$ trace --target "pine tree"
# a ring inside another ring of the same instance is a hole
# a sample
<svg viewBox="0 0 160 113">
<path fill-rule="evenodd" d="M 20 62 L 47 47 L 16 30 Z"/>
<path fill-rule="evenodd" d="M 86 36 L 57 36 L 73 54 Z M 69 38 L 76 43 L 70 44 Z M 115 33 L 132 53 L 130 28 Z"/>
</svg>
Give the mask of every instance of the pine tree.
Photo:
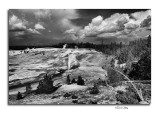
<svg viewBox="0 0 160 113">
<path fill-rule="evenodd" d="M 70 76 L 68 74 L 67 77 L 66 83 L 69 85 L 71 83 Z"/>
<path fill-rule="evenodd" d="M 31 89 L 31 84 L 29 83 L 26 87 L 26 95 L 31 93 L 32 87 Z"/>
<path fill-rule="evenodd" d="M 119 47 L 120 45 L 120 50 L 122 47 L 122 43 L 121 41 Z"/>
<path fill-rule="evenodd" d="M 96 84 L 95 83 L 93 87 L 90 91 L 90 94 L 98 94 L 99 92 L 98 88 Z"/>
<path fill-rule="evenodd" d="M 76 83 L 76 81 L 74 77 L 71 82 L 72 83 Z"/>
<path fill-rule="evenodd" d="M 84 85 L 84 81 L 81 76 L 78 76 L 77 84 L 80 85 Z"/>
<path fill-rule="evenodd" d="M 23 98 L 21 93 L 19 91 L 17 95 L 17 100 L 19 100 Z"/>
<path fill-rule="evenodd" d="M 46 76 L 48 75 L 44 76 L 44 79 L 39 81 L 39 84 L 37 88 L 36 93 L 47 93 L 45 94 L 53 92 L 55 89 L 54 85 L 53 87 L 53 82 L 51 76 Z"/>
<path fill-rule="evenodd" d="M 114 62 L 115 62 L 113 58 L 112 59 L 110 64 L 113 69 L 114 67 Z"/>
</svg>

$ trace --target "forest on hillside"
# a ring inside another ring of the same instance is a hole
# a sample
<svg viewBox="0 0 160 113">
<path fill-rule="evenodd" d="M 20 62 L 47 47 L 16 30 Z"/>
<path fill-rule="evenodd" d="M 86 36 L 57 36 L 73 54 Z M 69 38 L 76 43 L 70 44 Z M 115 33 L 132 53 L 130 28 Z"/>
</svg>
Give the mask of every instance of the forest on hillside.
<svg viewBox="0 0 160 113">
<path fill-rule="evenodd" d="M 124 70 L 123 70 L 125 74 L 127 74 L 131 79 L 140 80 L 150 80 L 151 78 L 151 38 L 150 34 L 147 38 L 134 40 L 135 41 L 130 41 L 128 45 L 121 43 L 123 42 L 118 43 L 114 42 L 109 44 L 99 44 L 99 45 L 88 43 L 69 43 L 67 44 L 67 48 L 76 48 L 74 47 L 83 48 L 94 49 L 103 53 L 107 55 L 110 55 L 115 56 L 115 60 L 116 58 L 119 62 L 117 63 L 121 64 L 125 63 L 128 64 L 128 67 Z M 61 43 L 59 44 L 53 46 L 57 48 L 62 48 L 65 43 Z M 129 65 L 131 61 L 132 62 L 133 62 L 136 61 L 136 63 L 132 65 Z"/>
</svg>

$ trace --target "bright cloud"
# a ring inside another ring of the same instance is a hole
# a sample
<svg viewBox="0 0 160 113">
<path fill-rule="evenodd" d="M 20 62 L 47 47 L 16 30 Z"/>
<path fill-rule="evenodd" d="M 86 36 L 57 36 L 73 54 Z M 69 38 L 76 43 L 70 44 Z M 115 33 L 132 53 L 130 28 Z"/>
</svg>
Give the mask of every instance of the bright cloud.
<svg viewBox="0 0 160 113">
<path fill-rule="evenodd" d="M 77 32 L 73 29 L 68 29 L 70 30 L 66 30 L 65 33 L 75 34 Z"/>
<path fill-rule="evenodd" d="M 145 21 L 144 25 L 149 25 L 151 24 L 147 21 L 150 21 L 150 18 L 148 16 L 151 15 L 151 11 L 149 10 L 146 11 L 136 12 L 129 15 L 130 14 L 124 14 L 116 13 L 112 15 L 108 18 L 105 19 L 104 20 L 102 16 L 98 16 L 92 19 L 91 23 L 88 24 L 88 26 L 85 26 L 84 29 L 82 29 L 78 31 L 74 31 L 74 29 L 71 29 L 66 31 L 67 33 L 76 34 L 79 38 L 92 37 L 110 38 L 111 37 L 123 38 L 132 37 L 138 37 L 136 33 L 137 33 L 137 31 L 140 26 L 140 25 L 145 19 Z"/>
<path fill-rule="evenodd" d="M 129 17 L 128 14 L 119 14 L 117 13 L 111 16 L 112 17 L 107 18 L 104 20 L 102 20 L 102 17 L 98 24 L 97 23 L 95 27 L 95 21 L 94 21 L 92 20 L 97 20 L 96 18 L 100 18 L 98 17 L 95 18 L 91 20 L 93 21 L 87 26 L 84 28 L 85 34 L 87 36 L 93 35 L 97 35 L 102 33 L 106 33 L 109 32 L 107 33 L 119 31 L 121 30 L 125 30 L 124 29 L 125 26 L 123 25 L 129 21 Z"/>
<path fill-rule="evenodd" d="M 42 34 L 40 32 L 35 29 L 30 28 L 26 30 L 29 32 L 35 34 Z"/>
<path fill-rule="evenodd" d="M 36 27 L 34 28 L 38 30 L 39 29 L 45 29 L 41 24 L 37 23 L 37 25 L 36 23 L 34 27 Z"/>
<path fill-rule="evenodd" d="M 17 17 L 18 16 L 12 15 L 9 19 L 9 24 L 12 30 L 13 29 L 26 29 L 26 25 L 28 25 L 28 21 L 27 21 L 24 19 L 22 20 Z"/>
<path fill-rule="evenodd" d="M 64 23 L 65 21 L 68 27 L 68 24 L 72 24 L 68 22 L 67 21 L 67 20 L 72 19 L 78 18 L 79 16 L 76 11 L 77 10 L 71 9 L 24 9 L 22 10 L 18 10 L 22 12 L 34 14 L 34 15 L 38 20 L 47 19 L 51 19 L 49 20 L 53 19 L 52 23 L 53 22 L 57 22 L 61 24 L 62 22 L 64 25 L 65 27 L 65 23 Z"/>
<path fill-rule="evenodd" d="M 76 11 L 75 9 L 24 9 L 22 10 L 18 10 L 21 12 L 26 14 L 26 13 L 30 14 L 34 16 L 38 22 L 44 22 L 46 27 L 51 30 L 55 37 L 63 38 L 64 36 L 64 32 L 69 29 L 73 29 L 78 30 L 82 29 L 82 28 L 71 23 L 70 19 L 75 19 L 79 17 L 79 15 Z M 42 23 L 41 25 L 43 25 Z M 39 25 L 38 27 L 40 27 Z"/>
<path fill-rule="evenodd" d="M 100 25 L 102 23 L 103 19 L 103 17 L 101 16 L 97 16 L 97 17 L 92 19 L 92 24 L 96 26 Z"/>
<path fill-rule="evenodd" d="M 42 34 L 40 32 L 36 30 L 37 29 L 45 29 L 42 25 L 38 24 L 35 25 L 35 29 L 32 29 L 33 28 L 28 28 L 25 26 L 29 25 L 29 22 L 24 19 L 25 18 L 21 19 L 16 16 L 17 15 L 13 15 L 9 18 L 9 22 L 10 30 L 14 30 L 18 29 L 18 31 L 14 32 L 14 36 L 21 36 L 25 35 L 29 33 L 34 34 Z M 19 30 L 24 29 L 21 31 Z"/>
<path fill-rule="evenodd" d="M 132 16 L 135 20 L 135 23 L 139 24 L 150 15 L 151 15 L 151 10 L 147 10 L 147 11 L 136 12 L 131 14 L 131 18 Z"/>
</svg>

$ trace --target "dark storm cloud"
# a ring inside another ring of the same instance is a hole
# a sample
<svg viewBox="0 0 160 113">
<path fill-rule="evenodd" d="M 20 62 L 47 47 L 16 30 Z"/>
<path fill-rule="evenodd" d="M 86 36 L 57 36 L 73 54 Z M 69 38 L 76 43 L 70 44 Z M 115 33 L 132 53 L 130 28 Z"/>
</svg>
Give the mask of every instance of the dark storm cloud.
<svg viewBox="0 0 160 113">
<path fill-rule="evenodd" d="M 79 18 L 70 20 L 76 25 L 81 26 L 85 27 L 84 26 L 88 25 L 93 18 L 98 16 L 100 15 L 104 17 L 105 18 L 107 18 L 116 13 L 125 13 L 130 14 L 136 12 L 149 10 L 147 9 L 78 9 L 76 10 L 77 12 L 80 16 Z M 131 18 L 133 18 L 132 16 Z"/>
<path fill-rule="evenodd" d="M 145 19 L 143 19 L 145 20 L 141 22 L 141 27 L 147 27 L 148 30 L 151 30 L 151 16 L 149 16 Z"/>
<path fill-rule="evenodd" d="M 62 10 L 54 9 L 13 9 L 8 11 L 9 17 L 9 37 L 10 45 L 14 44 L 15 45 L 19 45 L 19 43 L 24 44 L 33 45 L 33 44 L 37 45 L 41 45 L 52 44 L 63 42 L 74 42 L 78 39 L 85 42 L 98 42 L 100 38 L 107 38 L 106 40 L 109 42 L 108 40 L 120 39 L 125 37 L 136 37 L 136 32 L 138 32 L 137 29 L 138 29 L 146 33 L 139 33 L 140 35 L 143 34 L 147 34 L 147 31 L 143 30 L 143 27 L 148 25 L 149 27 L 149 19 L 145 20 L 141 28 L 141 30 L 139 27 L 139 23 L 146 18 L 144 18 L 147 13 L 148 15 L 147 9 L 76 9 L 78 10 L 72 9 L 60 9 Z M 84 39 L 79 39 L 79 38 L 83 38 Z"/>
<path fill-rule="evenodd" d="M 100 15 L 104 16 L 106 18 L 110 17 L 112 14 L 117 13 L 125 13 L 130 14 L 136 12 L 145 11 L 149 9 L 77 9 L 77 12 L 82 16 L 84 16 L 89 17 L 87 16 L 94 17 Z"/>
<path fill-rule="evenodd" d="M 73 19 L 70 20 L 74 25 L 84 27 L 90 22 L 92 18 L 91 18 L 79 17 L 81 18 Z"/>
<path fill-rule="evenodd" d="M 18 29 L 9 29 L 9 32 L 20 32 L 25 31 L 25 29 L 21 29 L 17 28 Z"/>
<path fill-rule="evenodd" d="M 24 37 L 28 37 L 29 34 L 27 33 L 29 32 L 31 33 L 30 36 L 35 38 L 36 37 L 32 35 L 35 33 L 35 34 L 39 34 L 39 37 L 44 36 L 43 37 L 43 38 L 50 42 L 57 42 L 57 40 L 60 42 L 65 40 L 64 37 L 64 32 L 68 29 L 72 28 L 76 29 L 80 29 L 80 27 L 78 26 L 73 25 L 70 20 L 70 19 L 74 19 L 78 17 L 78 15 L 75 10 L 70 9 L 68 10 L 63 10 L 38 9 L 20 9 L 16 10 L 12 9 L 14 10 L 9 10 L 9 31 L 16 31 L 16 29 L 25 29 L 27 32 L 18 32 L 11 36 L 12 37 L 16 35 L 21 34 L 17 37 L 23 37 L 21 38 L 16 38 L 18 39 L 22 39 Z M 27 36 L 23 36 L 22 34 L 27 35 Z M 39 40 L 39 38 L 38 39 L 36 35 L 37 40 Z M 15 40 L 15 44 L 16 42 L 18 40 Z M 37 42 L 39 42 L 40 41 L 35 41 Z M 68 40 L 67 38 L 66 40 Z M 32 40 L 34 41 L 36 40 Z M 38 43 L 37 44 L 38 46 Z"/>
</svg>

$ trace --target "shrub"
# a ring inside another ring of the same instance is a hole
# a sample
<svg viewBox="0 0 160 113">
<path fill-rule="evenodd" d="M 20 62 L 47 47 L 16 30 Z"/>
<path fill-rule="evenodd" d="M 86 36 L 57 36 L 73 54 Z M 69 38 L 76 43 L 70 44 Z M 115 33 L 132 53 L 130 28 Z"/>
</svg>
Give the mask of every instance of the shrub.
<svg viewBox="0 0 160 113">
<path fill-rule="evenodd" d="M 90 94 L 98 94 L 99 92 L 98 88 L 96 84 L 94 84 L 94 87 L 90 90 Z"/>
<path fill-rule="evenodd" d="M 73 95 L 72 94 L 72 99 L 77 99 L 78 97 L 79 96 Z"/>
<path fill-rule="evenodd" d="M 90 99 L 89 104 L 97 104 L 97 101 L 95 100 L 91 100 Z"/>
<path fill-rule="evenodd" d="M 59 96 L 55 96 L 55 95 L 50 99 L 54 99 L 58 97 Z"/>
<path fill-rule="evenodd" d="M 130 86 L 126 89 L 128 90 L 125 92 L 118 91 L 116 96 L 117 100 L 118 101 L 119 101 L 123 104 L 138 104 L 140 100 L 140 99 L 135 90 L 136 89 L 132 89 L 134 88 Z"/>
<path fill-rule="evenodd" d="M 77 83 L 74 77 L 71 82 L 72 83 Z"/>
<path fill-rule="evenodd" d="M 117 93 L 120 94 L 124 94 L 124 92 L 120 90 L 118 90 Z"/>
<path fill-rule="evenodd" d="M 77 85 L 84 85 L 84 81 L 81 76 L 78 76 Z"/>
<path fill-rule="evenodd" d="M 66 97 L 70 97 L 72 95 L 68 93 L 65 93 L 64 95 L 65 99 Z"/>
<path fill-rule="evenodd" d="M 138 100 L 132 97 L 128 94 L 124 93 L 126 94 L 118 94 L 116 95 L 117 101 L 119 101 L 123 104 L 138 104 Z"/>
<path fill-rule="evenodd" d="M 76 104 L 78 103 L 78 100 L 72 100 L 73 103 Z"/>
<path fill-rule="evenodd" d="M 45 94 L 50 93 L 56 90 L 56 87 L 53 86 L 53 82 L 51 76 L 46 76 L 48 75 L 44 76 L 44 79 L 39 81 L 39 84 L 37 88 L 36 93 L 40 94 L 41 93 L 47 93 Z"/>
<path fill-rule="evenodd" d="M 19 91 L 17 95 L 17 100 L 23 99 L 22 95 Z"/>
<path fill-rule="evenodd" d="M 107 86 L 107 85 L 105 81 L 99 78 L 96 82 L 96 83 L 99 87 L 100 85 L 103 86 Z"/>
</svg>

